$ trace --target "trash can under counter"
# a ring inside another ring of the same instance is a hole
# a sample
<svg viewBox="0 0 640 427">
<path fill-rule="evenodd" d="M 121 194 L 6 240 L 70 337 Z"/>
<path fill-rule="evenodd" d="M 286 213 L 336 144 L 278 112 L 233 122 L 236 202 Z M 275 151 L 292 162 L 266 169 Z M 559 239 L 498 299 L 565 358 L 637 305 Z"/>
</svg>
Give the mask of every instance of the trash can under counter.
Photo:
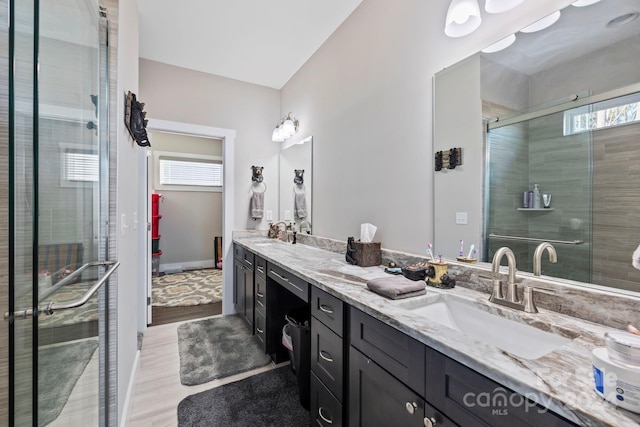
<svg viewBox="0 0 640 427">
<path fill-rule="evenodd" d="M 301 405 L 308 410 L 310 406 L 310 367 L 311 351 L 310 316 L 310 307 L 307 305 L 292 310 L 284 316 L 287 322 L 293 349 L 293 357 L 292 364 L 294 365 Z"/>
</svg>

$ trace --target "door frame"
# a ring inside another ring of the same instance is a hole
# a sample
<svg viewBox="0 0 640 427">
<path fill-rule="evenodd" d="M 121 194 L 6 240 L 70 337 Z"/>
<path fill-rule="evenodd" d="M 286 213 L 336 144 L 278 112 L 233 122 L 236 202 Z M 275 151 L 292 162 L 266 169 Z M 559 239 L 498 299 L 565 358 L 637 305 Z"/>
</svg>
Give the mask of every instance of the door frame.
<svg viewBox="0 0 640 427">
<path fill-rule="evenodd" d="M 221 139 L 223 151 L 223 204 L 222 227 L 223 255 L 223 294 L 222 313 L 226 315 L 234 312 L 232 297 L 233 289 L 233 264 L 232 241 L 234 210 L 234 145 L 236 134 L 235 129 L 227 129 L 180 122 L 154 119 L 149 119 L 147 127 L 151 132 L 156 131 L 199 137 Z M 145 284 L 145 292 L 149 299 L 151 276 L 149 267 Z M 145 298 L 138 312 L 147 314 L 147 298 Z M 145 191 L 149 200 L 151 194 L 146 188 L 145 182 Z"/>
</svg>

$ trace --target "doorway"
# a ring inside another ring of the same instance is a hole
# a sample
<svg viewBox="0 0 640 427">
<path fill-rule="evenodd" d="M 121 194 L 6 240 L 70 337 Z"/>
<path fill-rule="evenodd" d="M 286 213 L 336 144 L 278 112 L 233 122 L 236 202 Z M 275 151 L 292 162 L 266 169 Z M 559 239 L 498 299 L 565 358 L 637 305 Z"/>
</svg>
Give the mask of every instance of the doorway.
<svg viewBox="0 0 640 427">
<path fill-rule="evenodd" d="M 161 140 L 171 135 L 196 139 L 203 139 L 210 142 L 214 140 L 220 141 L 222 162 L 224 166 L 222 170 L 222 188 L 221 195 L 222 213 L 220 238 L 222 236 L 219 255 L 222 259 L 222 300 L 217 308 L 217 313 L 228 314 L 233 312 L 233 306 L 231 298 L 225 297 L 232 295 L 232 270 L 223 267 L 232 262 L 231 242 L 232 224 L 234 207 L 233 196 L 233 162 L 235 131 L 192 124 L 150 119 L 148 127 L 152 134 L 152 146 L 157 138 L 160 146 L 164 146 Z M 146 299 L 147 305 L 140 310 L 147 313 L 147 325 L 153 325 L 158 324 L 153 316 L 152 300 L 153 294 L 153 278 L 150 273 L 146 285 Z M 175 272 L 185 269 L 190 269 L 195 266 L 188 261 L 180 263 L 165 263 L 164 268 L 165 272 Z M 151 174 L 156 156 L 151 155 L 148 162 L 149 166 L 149 190 L 147 194 L 150 194 L 154 178 Z M 158 230 L 160 237 L 158 244 L 158 250 L 162 242 L 163 238 L 160 232 L 163 228 L 165 219 L 163 214 Z M 211 314 L 198 313 L 198 308 L 192 308 L 190 315 L 197 317 Z M 166 197 L 170 192 L 161 188 L 154 189 L 154 191 Z M 212 252 L 214 248 L 214 235 L 207 236 Z M 148 234 L 148 241 L 153 242 L 152 229 Z M 195 267 L 203 266 L 202 260 L 196 260 Z M 148 221 L 150 225 L 152 221 L 151 210 L 149 210 Z M 162 215 L 162 203 L 160 203 L 158 214 Z M 217 260 L 213 260 L 211 267 L 216 267 Z M 149 253 L 148 261 L 151 266 L 152 260 Z M 178 198 L 175 193 L 173 198 L 176 203 Z M 175 157 L 169 154 L 168 158 Z M 168 313 L 172 315 L 176 313 Z"/>
<path fill-rule="evenodd" d="M 220 314 L 222 310 L 222 266 L 221 252 L 216 249 L 215 242 L 222 237 L 222 204 L 223 176 L 222 140 L 215 138 L 207 138 L 156 131 L 152 133 L 151 159 L 148 179 L 151 183 L 152 201 L 152 286 L 152 325 L 156 325 Z"/>
</svg>

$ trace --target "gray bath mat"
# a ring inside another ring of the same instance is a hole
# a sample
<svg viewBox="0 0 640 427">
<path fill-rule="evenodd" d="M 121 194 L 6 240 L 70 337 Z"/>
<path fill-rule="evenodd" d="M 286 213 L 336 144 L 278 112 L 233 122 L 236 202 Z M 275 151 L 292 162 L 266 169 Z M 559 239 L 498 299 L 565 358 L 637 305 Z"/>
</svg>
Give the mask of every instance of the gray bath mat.
<svg viewBox="0 0 640 427">
<path fill-rule="evenodd" d="M 232 375 L 266 365 L 270 362 L 270 357 L 264 353 L 251 333 L 248 324 L 237 315 L 213 318 L 182 324 L 178 329 L 178 340 L 180 360 L 180 375 L 181 383 L 185 385 L 198 385 L 216 379 Z"/>
<path fill-rule="evenodd" d="M 284 366 L 228 384 L 187 397 L 181 401 L 178 407 L 178 422 L 181 427 L 194 427 L 235 426 L 239 427 L 252 426 L 265 426 L 292 427 L 309 426 L 309 412 L 301 406 L 296 385 L 296 378 L 289 366 Z"/>
<path fill-rule="evenodd" d="M 38 372 L 39 402 L 38 417 L 38 426 L 48 425 L 58 417 L 65 405 L 76 383 L 84 371 L 98 345 L 98 341 L 93 339 L 64 344 L 57 344 L 39 348 L 38 357 L 40 366 Z"/>
</svg>

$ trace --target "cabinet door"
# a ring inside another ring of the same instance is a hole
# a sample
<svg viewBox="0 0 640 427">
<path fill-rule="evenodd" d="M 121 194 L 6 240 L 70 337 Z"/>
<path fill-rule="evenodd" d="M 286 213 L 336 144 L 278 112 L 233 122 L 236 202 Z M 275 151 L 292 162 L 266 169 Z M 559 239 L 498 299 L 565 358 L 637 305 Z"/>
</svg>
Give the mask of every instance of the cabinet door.
<svg viewBox="0 0 640 427">
<path fill-rule="evenodd" d="M 384 426 L 415 426 L 420 427 L 424 425 L 424 400 L 394 377 L 371 360 L 354 348 L 350 346 L 349 373 L 349 425 L 353 427 Z"/>
<path fill-rule="evenodd" d="M 263 314 L 263 316 L 266 315 L 266 282 L 265 278 L 261 277 L 257 274 L 255 276 L 255 307 L 256 317 L 258 312 Z"/>
<path fill-rule="evenodd" d="M 253 270 L 245 268 L 244 273 L 245 278 L 244 281 L 244 295 L 245 299 L 244 306 L 244 317 L 250 326 L 253 331 L 254 319 L 254 274 Z"/>
<path fill-rule="evenodd" d="M 426 356 L 427 363 L 426 384 L 426 399 L 441 410 L 452 420 L 466 427 L 484 426 L 501 427 L 534 427 L 538 426 L 553 427 L 566 427 L 575 425 L 520 395 L 467 367 L 432 349 L 428 349 Z"/>
<path fill-rule="evenodd" d="M 236 260 L 234 263 L 234 282 L 233 297 L 234 307 L 237 313 L 244 316 L 245 308 L 244 309 L 245 299 L 245 294 L 244 296 L 245 288 L 245 273 L 246 267 L 240 261 Z"/>
</svg>

